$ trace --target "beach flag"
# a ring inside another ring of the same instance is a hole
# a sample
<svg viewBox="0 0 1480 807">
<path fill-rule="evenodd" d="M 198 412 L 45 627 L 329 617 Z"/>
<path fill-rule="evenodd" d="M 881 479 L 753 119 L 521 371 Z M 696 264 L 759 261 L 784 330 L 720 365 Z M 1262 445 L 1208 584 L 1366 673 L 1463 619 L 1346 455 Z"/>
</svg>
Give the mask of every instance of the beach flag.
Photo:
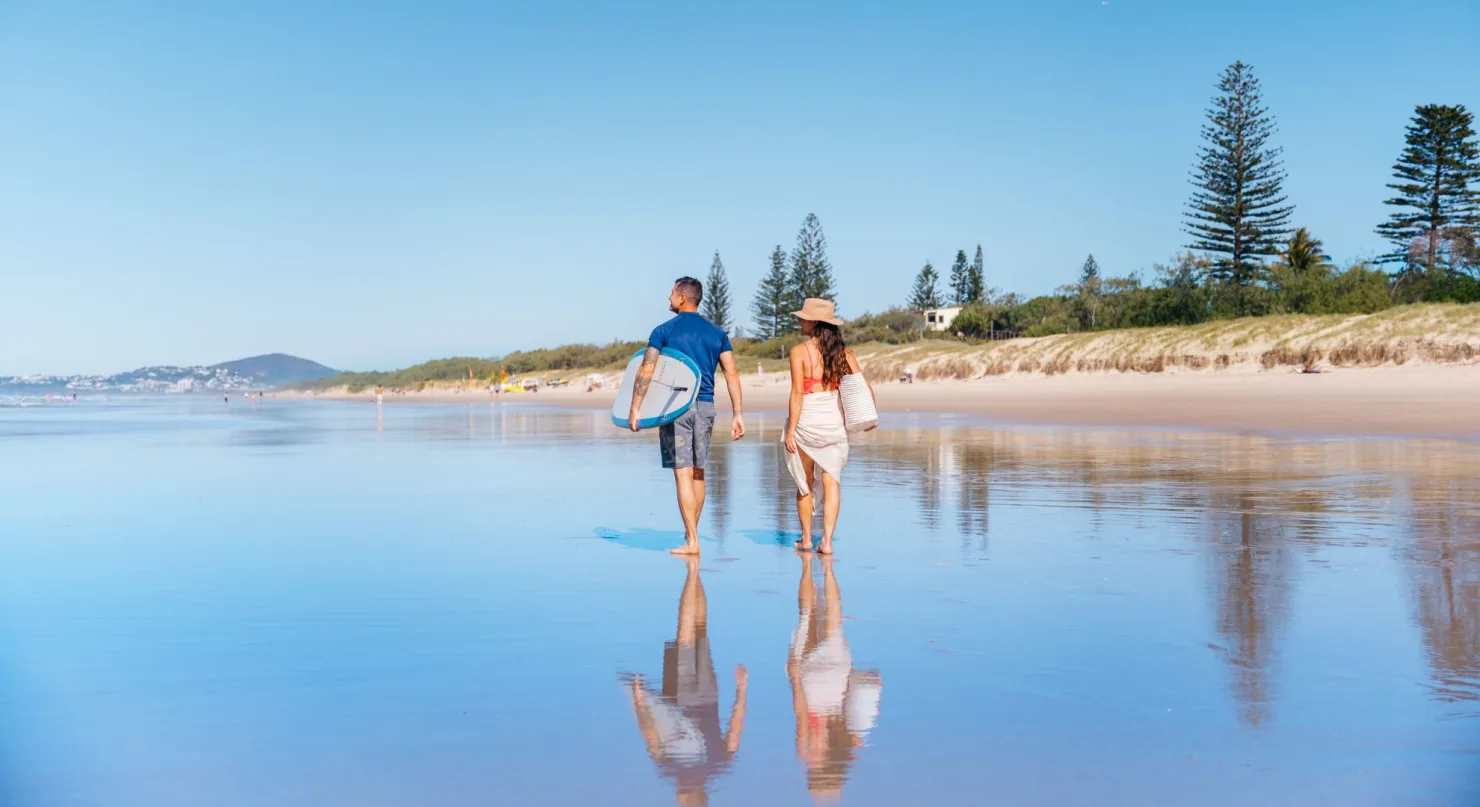
<svg viewBox="0 0 1480 807">
<path fill-rule="evenodd" d="M 500 366 L 499 371 L 499 383 L 502 385 L 507 383 L 507 374 L 505 368 L 502 366 Z"/>
</svg>

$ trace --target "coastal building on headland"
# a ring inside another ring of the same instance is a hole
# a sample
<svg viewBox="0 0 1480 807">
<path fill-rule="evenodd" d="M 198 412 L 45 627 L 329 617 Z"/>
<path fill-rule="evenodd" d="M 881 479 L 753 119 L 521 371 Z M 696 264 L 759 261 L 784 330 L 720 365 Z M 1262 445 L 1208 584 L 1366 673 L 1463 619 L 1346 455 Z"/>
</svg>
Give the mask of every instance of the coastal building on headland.
<svg viewBox="0 0 1480 807">
<path fill-rule="evenodd" d="M 923 312 L 925 320 L 925 329 L 939 331 L 946 331 L 962 311 L 962 306 L 953 306 L 936 309 L 928 309 Z"/>
<path fill-rule="evenodd" d="M 222 367 L 200 367 L 157 366 L 106 376 L 97 375 L 0 377 L 0 386 L 63 387 L 67 390 L 89 392 L 173 393 L 213 391 L 241 391 L 259 389 L 265 386 L 262 380 Z"/>
</svg>

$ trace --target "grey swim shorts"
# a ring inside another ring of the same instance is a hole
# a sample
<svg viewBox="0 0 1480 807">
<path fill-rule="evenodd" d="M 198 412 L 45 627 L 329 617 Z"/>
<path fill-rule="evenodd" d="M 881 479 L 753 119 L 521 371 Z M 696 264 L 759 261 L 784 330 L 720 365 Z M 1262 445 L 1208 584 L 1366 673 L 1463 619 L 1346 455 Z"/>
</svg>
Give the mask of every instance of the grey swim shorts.
<svg viewBox="0 0 1480 807">
<path fill-rule="evenodd" d="M 692 407 L 675 421 L 660 428 L 659 434 L 663 469 L 693 468 L 702 470 L 706 467 L 712 432 L 717 417 L 714 402 L 696 401 Z"/>
</svg>

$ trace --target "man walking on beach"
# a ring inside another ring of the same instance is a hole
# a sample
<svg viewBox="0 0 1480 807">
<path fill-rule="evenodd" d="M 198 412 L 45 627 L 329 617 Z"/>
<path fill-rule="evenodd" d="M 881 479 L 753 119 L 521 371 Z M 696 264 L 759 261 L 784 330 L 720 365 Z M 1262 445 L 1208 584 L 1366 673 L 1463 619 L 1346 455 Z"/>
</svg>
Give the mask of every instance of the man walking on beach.
<svg viewBox="0 0 1480 807">
<path fill-rule="evenodd" d="M 707 631 L 707 602 L 699 573 L 699 557 L 686 556 L 687 576 L 680 599 L 676 639 L 664 644 L 661 689 L 651 690 L 639 675 L 628 678 L 628 686 L 639 728 L 650 755 L 661 773 L 674 781 L 678 805 L 708 805 L 708 785 L 732 767 L 740 748 L 747 710 L 748 672 L 742 664 L 735 667 L 736 692 L 727 730 L 721 726 L 718 684 Z"/>
<path fill-rule="evenodd" d="M 732 441 L 744 437 L 742 394 L 731 345 L 727 334 L 698 313 L 703 291 L 701 282 L 689 276 L 677 279 L 669 296 L 669 306 L 676 316 L 653 330 L 635 381 L 628 427 L 635 432 L 639 430 L 639 410 L 650 385 L 661 350 L 668 346 L 692 359 L 700 370 L 699 388 L 694 405 L 674 422 L 660 427 L 660 443 L 663 467 L 674 471 L 678 505 L 685 529 L 685 546 L 670 551 L 678 556 L 699 554 L 698 525 L 704 504 L 706 488 L 705 470 L 716 413 L 714 402 L 714 375 L 717 364 L 723 369 L 733 410 L 731 433 Z"/>
</svg>

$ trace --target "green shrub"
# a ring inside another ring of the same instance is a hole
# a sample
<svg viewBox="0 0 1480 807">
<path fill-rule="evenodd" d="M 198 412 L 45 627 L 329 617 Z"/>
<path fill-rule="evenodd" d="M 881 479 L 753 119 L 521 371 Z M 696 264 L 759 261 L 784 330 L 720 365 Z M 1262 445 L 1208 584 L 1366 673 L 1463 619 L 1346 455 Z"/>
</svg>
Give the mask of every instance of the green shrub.
<svg viewBox="0 0 1480 807">
<path fill-rule="evenodd" d="M 972 304 L 967 306 L 960 312 L 952 323 L 949 334 L 940 331 L 940 336 L 949 336 L 972 340 L 984 340 L 994 338 L 1004 338 L 1008 335 L 1020 335 L 1016 320 L 1022 313 L 1015 306 Z"/>
<path fill-rule="evenodd" d="M 922 337 L 923 318 L 920 313 L 896 307 L 892 307 L 886 311 L 876 314 L 867 313 L 846 323 L 843 329 L 844 338 L 850 345 L 871 342 L 881 342 L 889 344 L 902 344 L 917 341 Z"/>
<path fill-rule="evenodd" d="M 750 358 L 765 359 L 786 359 L 791 349 L 802 342 L 805 338 L 799 333 L 794 332 L 764 341 L 745 340 L 740 344 L 731 343 L 737 355 Z"/>
<path fill-rule="evenodd" d="M 617 341 L 604 346 L 585 344 L 566 345 L 560 347 L 510 353 L 501 359 L 491 360 L 494 365 L 502 364 L 510 374 L 523 374 L 591 368 L 600 369 L 611 369 L 626 365 L 633 354 L 644 347 L 647 342 L 625 342 Z"/>
<path fill-rule="evenodd" d="M 1366 314 L 1378 312 L 1393 306 L 1394 302 L 1389 291 L 1389 278 L 1385 272 L 1362 262 L 1353 266 L 1347 270 L 1325 281 L 1329 289 L 1330 307 L 1328 311 L 1313 311 L 1309 313 Z"/>
</svg>

